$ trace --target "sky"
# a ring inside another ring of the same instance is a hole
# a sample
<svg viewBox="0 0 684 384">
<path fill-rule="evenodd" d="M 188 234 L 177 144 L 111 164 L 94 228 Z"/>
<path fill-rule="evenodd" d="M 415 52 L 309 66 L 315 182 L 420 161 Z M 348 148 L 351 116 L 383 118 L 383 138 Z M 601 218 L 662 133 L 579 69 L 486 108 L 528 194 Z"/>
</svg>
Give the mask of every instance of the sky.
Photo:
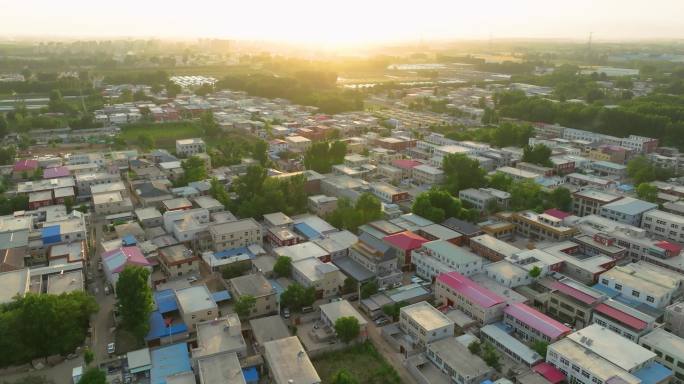
<svg viewBox="0 0 684 384">
<path fill-rule="evenodd" d="M 68 37 L 140 37 L 185 38 L 210 37 L 249 40 L 284 41 L 298 43 L 346 44 L 430 40 L 509 38 L 559 38 L 586 39 L 591 31 L 596 40 L 670 39 L 684 37 L 684 0 L 392 0 L 165 0 L 120 0 L 105 2 L 101 0 L 0 0 L 0 37 L 48 36 L 57 38 Z"/>
</svg>

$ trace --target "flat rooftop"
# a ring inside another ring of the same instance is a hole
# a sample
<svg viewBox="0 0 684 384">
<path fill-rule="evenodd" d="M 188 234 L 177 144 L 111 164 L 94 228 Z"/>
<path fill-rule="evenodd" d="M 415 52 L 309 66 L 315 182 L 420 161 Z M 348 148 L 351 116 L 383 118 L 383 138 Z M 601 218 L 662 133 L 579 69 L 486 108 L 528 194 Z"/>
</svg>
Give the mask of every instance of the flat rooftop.
<svg viewBox="0 0 684 384">
<path fill-rule="evenodd" d="M 274 316 L 263 317 L 250 320 L 250 324 L 254 337 L 259 344 L 262 345 L 267 342 L 284 338 L 291 337 L 290 333 L 281 316 L 279 315 L 272 315 Z"/>
<path fill-rule="evenodd" d="M 250 295 L 251 296 L 258 297 L 268 295 L 274 293 L 273 287 L 263 275 L 259 274 L 250 274 L 231 279 L 230 283 L 238 296 Z"/>
<path fill-rule="evenodd" d="M 453 322 L 448 317 L 428 303 L 424 301 L 401 308 L 400 313 L 405 314 L 416 322 L 427 331 L 429 331 L 452 325 L 453 327 Z"/>
<path fill-rule="evenodd" d="M 199 358 L 213 355 L 223 352 L 235 352 L 246 349 L 246 344 L 242 334 L 241 323 L 236 313 L 231 313 L 223 317 L 214 320 L 204 321 L 197 324 L 197 348 L 192 349 L 192 354 L 193 358 Z"/>
<path fill-rule="evenodd" d="M 603 380 L 616 377 L 628 384 L 640 384 L 641 380 L 630 374 L 626 371 L 611 363 L 601 358 L 601 356 L 588 351 L 581 345 L 568 338 L 564 338 L 549 347 L 554 349 L 560 355 L 580 365 L 587 370 L 591 372 L 596 376 Z M 614 334 L 614 338 L 622 338 Z"/>
<path fill-rule="evenodd" d="M 627 339 L 619 336 L 615 333 L 597 324 L 592 324 L 582 329 L 567 336 L 567 338 L 571 340 L 585 348 L 590 350 L 597 355 L 623 369 L 629 371 L 639 366 L 652 359 L 656 356 L 654 353 Z"/>
<path fill-rule="evenodd" d="M 287 383 L 291 379 L 293 383 L 302 384 L 320 384 L 321 380 L 298 338 L 295 335 L 287 338 L 271 341 L 264 344 L 265 351 L 264 356 L 270 369 L 270 371 L 276 383 Z"/>
<path fill-rule="evenodd" d="M 342 317 L 354 317 L 359 321 L 359 325 L 363 326 L 367 324 L 367 322 L 363 316 L 346 300 L 340 300 L 318 306 L 322 313 L 334 324 L 336 320 Z"/>
<path fill-rule="evenodd" d="M 181 289 L 176 291 L 176 295 L 179 305 L 183 312 L 188 313 L 192 313 L 205 310 L 204 311 L 216 308 L 217 306 L 213 299 L 211 294 L 206 285 L 199 285 Z"/>
<path fill-rule="evenodd" d="M 207 357 L 201 358 L 197 361 L 198 371 L 198 375 L 200 379 L 200 384 L 230 383 L 231 384 L 246 384 L 242 369 L 236 353 L 225 353 Z"/>
</svg>

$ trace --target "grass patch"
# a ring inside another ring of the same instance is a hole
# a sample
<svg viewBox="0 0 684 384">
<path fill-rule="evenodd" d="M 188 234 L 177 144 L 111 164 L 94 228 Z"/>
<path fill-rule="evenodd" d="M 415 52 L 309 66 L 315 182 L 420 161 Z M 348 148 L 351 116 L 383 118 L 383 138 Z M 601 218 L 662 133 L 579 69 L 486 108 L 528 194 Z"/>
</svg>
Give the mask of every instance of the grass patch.
<svg viewBox="0 0 684 384">
<path fill-rule="evenodd" d="M 321 379 L 323 384 L 330 383 L 333 376 L 338 370 L 345 369 L 360 383 L 369 384 L 400 384 L 401 380 L 399 376 L 392 366 L 379 354 L 371 342 L 367 341 L 365 343 L 352 346 L 344 350 L 327 353 L 313 359 L 313 363 Z"/>
<path fill-rule="evenodd" d="M 131 124 L 123 127 L 119 137 L 125 141 L 128 145 L 136 145 L 138 141 L 139 136 L 143 134 L 149 135 L 155 143 L 155 147 L 175 150 L 175 140 L 189 138 L 204 136 L 202 130 L 196 122 L 182 121 L 180 122 L 154 123 L 141 123 Z"/>
</svg>

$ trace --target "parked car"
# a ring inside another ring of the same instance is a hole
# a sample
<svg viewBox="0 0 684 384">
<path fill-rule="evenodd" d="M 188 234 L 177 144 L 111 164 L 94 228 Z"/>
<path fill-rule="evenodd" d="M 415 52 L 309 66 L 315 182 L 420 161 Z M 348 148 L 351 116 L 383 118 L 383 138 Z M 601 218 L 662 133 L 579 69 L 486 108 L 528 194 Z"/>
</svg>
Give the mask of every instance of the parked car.
<svg viewBox="0 0 684 384">
<path fill-rule="evenodd" d="M 381 317 L 376 320 L 375 321 L 376 326 L 383 326 L 390 323 L 390 320 L 386 317 L 382 316 L 384 317 Z"/>
<path fill-rule="evenodd" d="M 191 283 L 193 283 L 199 280 L 198 279 L 196 276 L 191 276 L 187 278 L 187 281 Z"/>
<path fill-rule="evenodd" d="M 315 311 L 313 310 L 315 309 L 311 306 L 304 306 L 306 307 L 302 307 L 301 312 L 303 313 L 307 313 Z"/>
<path fill-rule="evenodd" d="M 290 317 L 290 312 L 289 308 L 284 308 L 282 311 L 283 316 L 285 319 L 289 319 Z"/>
<path fill-rule="evenodd" d="M 108 344 L 107 345 L 107 353 L 109 354 L 113 354 L 115 351 L 115 344 L 116 343 L 112 342 Z"/>
<path fill-rule="evenodd" d="M 359 298 L 359 296 L 357 295 L 353 295 L 348 297 L 348 301 L 357 301 Z"/>
</svg>

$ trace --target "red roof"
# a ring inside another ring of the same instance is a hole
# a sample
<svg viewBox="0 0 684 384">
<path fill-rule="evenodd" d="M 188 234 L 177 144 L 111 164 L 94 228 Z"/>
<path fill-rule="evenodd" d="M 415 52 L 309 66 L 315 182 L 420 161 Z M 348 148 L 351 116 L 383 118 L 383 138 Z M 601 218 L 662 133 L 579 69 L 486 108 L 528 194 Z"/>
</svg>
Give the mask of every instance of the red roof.
<svg viewBox="0 0 684 384">
<path fill-rule="evenodd" d="M 483 287 L 457 272 L 441 273 L 437 278 L 437 280 L 445 284 L 482 307 L 487 308 L 506 302 L 504 299 L 493 292 L 484 287 Z"/>
<path fill-rule="evenodd" d="M 555 339 L 566 334 L 572 332 L 570 328 L 546 315 L 522 303 L 515 303 L 508 306 L 504 311 L 507 314 L 515 318 L 552 339 Z"/>
<path fill-rule="evenodd" d="M 411 169 L 417 166 L 422 165 L 422 163 L 418 161 L 410 159 L 397 159 L 392 162 L 393 166 L 400 168 L 407 169 Z"/>
<path fill-rule="evenodd" d="M 657 243 L 656 242 L 656 246 L 667 251 L 672 253 L 672 256 L 680 255 L 678 254 L 682 251 L 682 247 L 676 244 L 666 241 L 661 241 Z"/>
<path fill-rule="evenodd" d="M 39 164 L 37 160 L 21 160 L 17 162 L 16 162 L 14 166 L 14 172 L 32 171 L 38 168 Z"/>
<path fill-rule="evenodd" d="M 70 175 L 70 172 L 68 168 L 64 166 L 60 166 L 58 167 L 53 167 L 45 169 L 43 173 L 43 177 L 44 179 L 48 179 L 60 177 L 65 177 Z"/>
<path fill-rule="evenodd" d="M 544 362 L 532 367 L 533 371 L 538 373 L 544 377 L 547 380 L 553 384 L 556 384 L 565 380 L 566 376 L 559 370 L 555 367 L 549 363 Z"/>
<path fill-rule="evenodd" d="M 580 291 L 580 290 L 574 288 L 560 282 L 555 282 L 552 284 L 552 288 L 557 290 L 578 300 L 586 304 L 592 304 L 598 300 L 590 295 Z"/>
<path fill-rule="evenodd" d="M 622 323 L 627 325 L 632 328 L 640 331 L 646 329 L 648 325 L 646 322 L 608 305 L 604 303 L 600 303 L 594 310 L 598 312 L 615 319 Z"/>
<path fill-rule="evenodd" d="M 428 240 L 410 231 L 406 231 L 386 236 L 382 239 L 389 244 L 405 251 L 413 250 L 421 247 L 424 243 L 428 242 Z"/>
<path fill-rule="evenodd" d="M 555 208 L 553 208 L 545 211 L 544 213 L 554 217 L 562 220 L 569 216 L 571 216 L 571 214 L 560 210 Z"/>
</svg>

